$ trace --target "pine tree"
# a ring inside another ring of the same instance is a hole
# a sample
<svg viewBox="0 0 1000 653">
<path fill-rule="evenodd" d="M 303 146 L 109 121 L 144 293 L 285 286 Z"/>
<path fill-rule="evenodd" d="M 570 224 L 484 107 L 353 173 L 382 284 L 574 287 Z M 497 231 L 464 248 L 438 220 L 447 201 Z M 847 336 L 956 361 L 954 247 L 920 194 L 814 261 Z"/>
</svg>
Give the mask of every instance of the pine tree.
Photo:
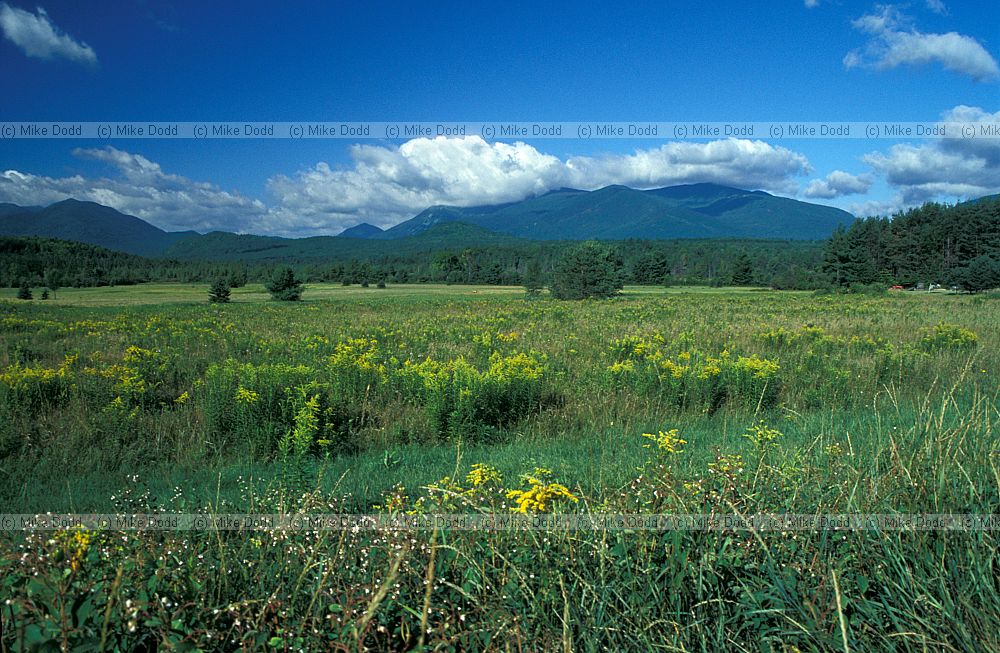
<svg viewBox="0 0 1000 653">
<path fill-rule="evenodd" d="M 662 252 L 655 251 L 651 251 L 642 255 L 633 262 L 632 269 L 632 279 L 634 283 L 641 285 L 661 285 L 667 282 L 670 274 L 669 267 L 669 263 L 666 257 Z"/>
<path fill-rule="evenodd" d="M 731 279 L 732 284 L 736 286 L 749 286 L 753 284 L 754 280 L 754 273 L 753 262 L 751 258 L 747 253 L 743 252 L 737 257 Z"/>
<path fill-rule="evenodd" d="M 973 259 L 955 275 L 963 288 L 968 291 L 975 293 L 1000 287 L 1000 260 L 984 255 Z"/>
<path fill-rule="evenodd" d="M 230 283 L 228 279 L 224 277 L 218 277 L 212 284 L 208 292 L 210 302 L 215 303 L 229 303 L 231 296 L 231 292 Z"/>
<path fill-rule="evenodd" d="M 527 265 L 523 283 L 526 293 L 530 297 L 535 297 L 539 296 L 544 286 L 544 282 L 543 278 L 541 265 L 538 260 L 532 259 Z"/>
<path fill-rule="evenodd" d="M 302 282 L 296 278 L 293 269 L 286 267 L 277 270 L 268 284 L 266 284 L 266 288 L 271 294 L 273 299 L 284 301 L 296 301 L 300 300 L 303 290 Z"/>
<path fill-rule="evenodd" d="M 31 288 L 27 282 L 22 282 L 17 293 L 17 298 L 23 300 L 29 300 L 33 299 Z"/>
<path fill-rule="evenodd" d="M 593 241 L 589 241 L 580 244 L 566 251 L 558 262 L 554 271 L 551 289 L 553 296 L 559 299 L 607 298 L 616 295 L 623 285 L 621 279 L 621 261 L 605 246 Z"/>
</svg>

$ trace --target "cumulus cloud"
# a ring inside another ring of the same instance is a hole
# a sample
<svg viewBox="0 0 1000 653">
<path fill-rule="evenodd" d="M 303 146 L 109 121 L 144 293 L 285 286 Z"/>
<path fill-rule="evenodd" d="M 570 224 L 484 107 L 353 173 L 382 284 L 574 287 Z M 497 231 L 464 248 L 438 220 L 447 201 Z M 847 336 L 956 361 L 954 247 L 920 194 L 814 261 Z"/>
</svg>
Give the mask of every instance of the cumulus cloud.
<svg viewBox="0 0 1000 653">
<path fill-rule="evenodd" d="M 803 193 L 806 197 L 815 198 L 830 199 L 848 195 L 866 193 L 872 185 L 872 178 L 868 175 L 854 175 L 840 170 L 836 170 L 827 175 L 825 179 L 817 179 L 810 182 Z"/>
<path fill-rule="evenodd" d="M 846 208 L 847 211 L 858 217 L 884 216 L 891 216 L 913 205 L 905 203 L 900 195 L 898 195 L 893 198 L 888 200 L 868 200 L 849 204 Z"/>
<path fill-rule="evenodd" d="M 810 172 L 809 162 L 803 155 L 759 141 L 729 139 L 703 143 L 666 143 L 662 147 L 621 155 L 570 157 L 564 161 L 524 143 L 489 143 L 475 135 L 462 138 L 417 138 L 396 148 L 356 144 L 351 151 L 353 166 L 337 170 L 322 162 L 293 176 L 277 175 L 269 180 L 268 188 L 276 199 L 272 228 L 285 233 L 313 231 L 327 233 L 364 221 L 387 228 L 433 205 L 471 206 L 515 201 L 565 186 L 589 190 L 613 184 L 650 188 L 684 183 L 709 182 L 784 192 L 795 190 L 790 177 Z"/>
<path fill-rule="evenodd" d="M 85 43 L 79 42 L 63 32 L 53 24 L 45 10 L 39 7 L 36 14 L 0 2 L 0 28 L 6 38 L 20 48 L 27 56 L 43 59 L 63 58 L 83 63 L 94 64 L 98 61 L 93 49 Z"/>
<path fill-rule="evenodd" d="M 565 186 L 590 190 L 613 184 L 650 188 L 685 183 L 708 182 L 794 194 L 797 185 L 791 178 L 812 172 L 804 155 L 759 141 L 730 139 L 701 143 L 668 143 L 658 148 L 617 155 L 572 157 L 563 160 L 524 143 L 489 143 L 476 136 L 462 138 L 416 138 L 396 147 L 356 145 L 351 148 L 352 163 L 339 169 L 322 162 L 293 175 L 275 175 L 267 181 L 272 205 L 221 190 L 217 186 L 166 172 L 148 158 L 111 147 L 75 150 L 75 156 L 108 164 L 118 173 L 112 178 L 89 179 L 79 176 L 51 178 L 10 170 L 0 175 L 0 201 L 43 205 L 70 197 L 98 201 L 167 229 L 224 230 L 294 236 L 333 234 L 362 221 L 388 228 L 434 205 L 474 206 L 516 201 Z"/>
<path fill-rule="evenodd" d="M 893 146 L 886 152 L 871 152 L 861 159 L 883 176 L 889 184 L 900 191 L 902 203 L 910 206 L 928 201 L 944 199 L 948 200 L 967 199 L 1000 192 L 1000 139 L 992 138 L 967 139 L 959 138 L 941 139 L 918 145 L 898 144 Z M 978 107 L 958 106 L 942 115 L 942 122 L 964 122 L 973 124 L 979 133 L 984 126 L 1000 125 L 1000 112 L 990 114 Z"/>
<path fill-rule="evenodd" d="M 266 223 L 267 208 L 262 202 L 222 190 L 214 185 L 163 172 L 158 164 L 140 155 L 128 153 L 109 146 L 102 149 L 78 149 L 73 152 L 77 157 L 109 163 L 118 173 L 117 177 L 86 178 L 79 175 L 57 178 L 30 174 L 14 170 L 8 170 L 0 174 L 0 201 L 24 205 L 44 205 L 70 198 L 97 202 L 142 219 L 166 230 L 212 230 L 247 231 Z"/>
<path fill-rule="evenodd" d="M 990 81 L 1000 78 L 1000 67 L 994 57 L 974 38 L 954 32 L 941 34 L 919 32 L 910 24 L 910 20 L 891 5 L 881 7 L 879 12 L 862 16 L 851 23 L 856 29 L 870 35 L 872 39 L 860 49 L 851 51 L 842 60 L 846 68 L 867 67 L 879 70 L 891 69 L 904 65 L 922 65 L 938 63 L 948 70 L 966 75 L 978 81 Z"/>
</svg>

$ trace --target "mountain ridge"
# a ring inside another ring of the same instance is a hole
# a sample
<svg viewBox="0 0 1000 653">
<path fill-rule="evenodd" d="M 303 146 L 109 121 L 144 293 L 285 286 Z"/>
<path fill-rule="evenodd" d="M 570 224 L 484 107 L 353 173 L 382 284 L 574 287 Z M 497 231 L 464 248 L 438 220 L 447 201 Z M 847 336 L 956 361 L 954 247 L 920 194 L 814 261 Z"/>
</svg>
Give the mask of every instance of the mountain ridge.
<svg viewBox="0 0 1000 653">
<path fill-rule="evenodd" d="M 513 203 L 469 207 L 433 206 L 377 236 L 388 239 L 411 236 L 435 224 L 447 221 L 462 221 L 519 237 L 543 240 L 715 238 L 783 238 L 797 240 L 826 239 L 840 224 L 847 225 L 855 219 L 850 213 L 836 208 L 773 195 L 759 190 L 747 190 L 709 183 L 701 183 L 642 190 L 615 184 L 594 190 L 561 189 Z"/>
<path fill-rule="evenodd" d="M 0 234 L 8 236 L 30 236 L 56 238 L 82 242 L 142 256 L 157 256 L 177 241 L 197 235 L 195 231 L 167 232 L 137 217 L 124 214 L 110 207 L 90 201 L 83 201 L 70 198 L 44 207 L 21 207 L 11 204 L 0 205 Z"/>
<path fill-rule="evenodd" d="M 443 246 L 471 246 L 478 239 L 487 245 L 504 239 L 555 240 L 783 239 L 788 240 L 821 240 L 830 236 L 838 225 L 853 223 L 854 216 L 839 209 L 777 196 L 758 190 L 746 190 L 709 183 L 639 190 L 616 184 L 590 191 L 563 187 L 521 201 L 469 207 L 434 205 L 385 231 L 367 222 L 355 225 L 334 236 L 287 238 L 227 233 L 168 232 L 137 218 L 98 203 L 69 199 L 43 207 L 24 207 L 0 202 L 0 235 L 49 237 L 78 241 L 144 256 L 212 257 L 211 243 L 221 248 L 216 256 L 235 256 L 238 252 L 258 259 L 268 252 L 308 252 L 310 256 L 321 256 L 324 249 L 338 252 L 366 241 L 396 241 L 433 231 L 432 238 Z M 461 224 L 466 226 L 438 230 L 445 224 Z"/>
</svg>

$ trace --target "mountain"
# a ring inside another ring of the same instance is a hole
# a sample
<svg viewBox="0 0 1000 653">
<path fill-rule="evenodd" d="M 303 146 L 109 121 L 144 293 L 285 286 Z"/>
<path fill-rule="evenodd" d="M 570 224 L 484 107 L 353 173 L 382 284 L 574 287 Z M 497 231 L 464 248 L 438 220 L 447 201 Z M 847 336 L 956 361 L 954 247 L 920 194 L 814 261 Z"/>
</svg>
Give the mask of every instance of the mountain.
<svg viewBox="0 0 1000 653">
<path fill-rule="evenodd" d="M 442 248 L 468 247 L 507 243 L 521 239 L 543 240 L 712 239 L 826 240 L 838 225 L 853 223 L 854 217 L 840 209 L 714 184 L 694 184 L 641 191 L 618 185 L 591 191 L 563 188 L 518 202 L 474 207 L 434 206 L 385 231 L 364 222 L 337 235 L 294 239 L 215 232 L 204 236 L 191 232 L 166 232 L 140 219 L 99 204 L 68 199 L 43 208 L 0 204 L 0 235 L 49 237 L 83 242 L 143 256 L 209 260 L 245 258 L 253 260 L 304 259 L 392 254 L 400 247 L 386 242 L 421 236 L 404 247 L 421 250 L 435 243 Z"/>
<path fill-rule="evenodd" d="M 42 209 L 42 207 L 35 206 L 29 207 L 23 207 L 15 204 L 7 203 L 0 203 L 0 217 L 3 217 L 20 213 L 33 213 Z"/>
<path fill-rule="evenodd" d="M 527 242 L 505 234 L 492 232 L 478 226 L 459 222 L 449 222 L 433 226 L 411 237 L 393 240 L 320 236 L 299 239 L 214 232 L 195 238 L 182 239 L 167 249 L 164 255 L 172 259 L 185 260 L 268 262 L 320 260 L 361 260 L 382 256 L 404 256 L 457 248 L 511 245 Z"/>
<path fill-rule="evenodd" d="M 45 207 L 20 207 L 10 204 L 0 204 L 0 235 L 15 236 L 38 236 L 77 241 L 144 256 L 158 256 L 174 243 L 182 239 L 197 235 L 197 232 L 166 232 L 136 217 L 123 214 L 112 208 L 97 203 L 68 199 Z"/>
<path fill-rule="evenodd" d="M 382 238 L 397 238 L 415 235 L 435 224 L 452 221 L 461 221 L 520 237 L 546 240 L 714 238 L 769 238 L 814 240 L 827 238 L 838 225 L 853 223 L 854 216 L 839 209 L 775 196 L 762 191 L 752 191 L 705 183 L 670 187 L 641 191 L 622 186 L 610 186 L 593 191 L 562 189 L 514 203 L 474 207 L 434 206 L 384 232 Z"/>
<path fill-rule="evenodd" d="M 360 223 L 341 232 L 337 237 L 362 238 L 376 238 L 385 232 L 381 228 L 367 223 Z"/>
</svg>

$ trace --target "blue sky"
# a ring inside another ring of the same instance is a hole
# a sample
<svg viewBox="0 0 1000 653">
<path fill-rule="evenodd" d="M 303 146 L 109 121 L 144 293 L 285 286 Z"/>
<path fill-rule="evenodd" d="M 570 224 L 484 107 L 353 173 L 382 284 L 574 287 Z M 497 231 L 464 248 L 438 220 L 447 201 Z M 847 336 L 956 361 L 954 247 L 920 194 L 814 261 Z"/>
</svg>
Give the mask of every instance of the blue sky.
<svg viewBox="0 0 1000 653">
<path fill-rule="evenodd" d="M 776 3 L 458 3 L 305 3 L 287 8 L 261 3 L 0 1 L 0 121 L 310 121 L 652 120 L 665 121 L 930 121 L 947 118 L 1000 123 L 1000 5 L 917 0 L 902 4 L 816 0 Z M 472 137 L 458 139 L 293 141 L 289 140 L 0 140 L 0 201 L 42 205 L 70 196 L 102 202 L 168 229 L 224 230 L 285 235 L 332 234 L 363 220 L 387 227 L 433 204 L 476 204 L 509 201 L 564 185 L 594 188 L 613 183 L 645 187 L 707 181 L 754 188 L 870 214 L 935 200 L 951 201 L 1000 191 L 1000 139 L 989 142 L 822 140 L 769 141 L 765 138 L 677 143 L 665 140 L 536 140 L 489 142 Z"/>
</svg>

